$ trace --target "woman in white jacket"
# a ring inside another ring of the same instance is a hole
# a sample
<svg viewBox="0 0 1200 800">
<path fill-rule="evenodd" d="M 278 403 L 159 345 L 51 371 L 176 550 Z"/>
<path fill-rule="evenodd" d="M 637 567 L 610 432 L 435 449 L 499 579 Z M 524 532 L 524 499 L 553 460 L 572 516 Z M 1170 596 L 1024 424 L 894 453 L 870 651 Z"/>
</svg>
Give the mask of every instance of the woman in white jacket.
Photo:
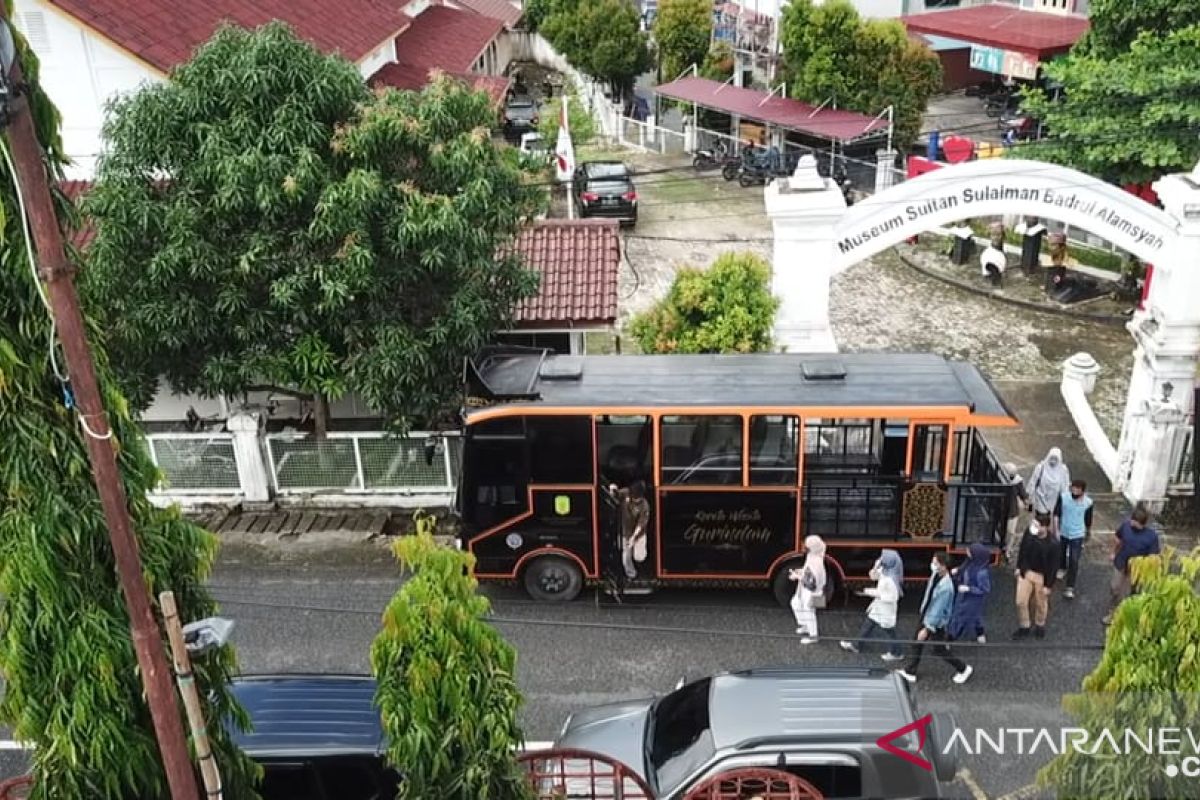
<svg viewBox="0 0 1200 800">
<path fill-rule="evenodd" d="M 899 600 L 903 594 L 903 564 L 898 552 L 885 548 L 870 572 L 870 577 L 876 581 L 875 587 L 862 590 L 857 594 L 874 598 L 868 608 L 864 622 L 856 639 L 863 643 L 879 634 L 891 640 L 888 650 L 880 657 L 885 661 L 897 661 L 903 658 L 896 640 L 896 626 Z M 854 642 L 844 640 L 839 643 L 843 650 L 856 653 L 860 652 L 860 646 Z"/>
<path fill-rule="evenodd" d="M 796 590 L 790 604 L 796 621 L 796 633 L 801 636 L 801 644 L 805 645 L 814 643 L 818 640 L 817 603 L 823 601 L 827 577 L 824 562 L 825 544 L 819 536 L 809 535 L 804 542 L 806 557 L 802 568 L 790 570 L 789 578 L 797 583 Z"/>
</svg>

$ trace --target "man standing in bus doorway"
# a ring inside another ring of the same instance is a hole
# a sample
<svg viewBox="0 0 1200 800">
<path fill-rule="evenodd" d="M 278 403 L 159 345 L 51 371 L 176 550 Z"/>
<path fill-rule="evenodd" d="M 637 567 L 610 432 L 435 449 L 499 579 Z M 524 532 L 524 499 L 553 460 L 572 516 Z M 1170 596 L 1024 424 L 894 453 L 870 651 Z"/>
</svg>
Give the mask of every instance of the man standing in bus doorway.
<svg viewBox="0 0 1200 800">
<path fill-rule="evenodd" d="M 1072 600 L 1075 596 L 1075 586 L 1085 541 L 1090 538 L 1093 515 L 1093 500 L 1086 493 L 1086 482 L 1077 478 L 1071 482 L 1069 491 L 1062 493 L 1055 508 L 1054 515 L 1055 524 L 1061 543 L 1061 567 L 1058 573 L 1059 578 L 1065 578 L 1066 582 L 1064 597 Z"/>
<path fill-rule="evenodd" d="M 1016 598 L 1019 626 L 1012 636 L 1013 640 L 1021 640 L 1029 637 L 1031 633 L 1038 639 L 1044 638 L 1049 606 L 1049 597 L 1055 581 L 1061 558 L 1061 546 L 1051 534 L 1051 522 L 1049 516 L 1040 513 L 1023 536 L 1018 555 L 1016 571 L 1017 579 Z"/>
<path fill-rule="evenodd" d="M 634 482 L 626 489 L 618 489 L 614 483 L 609 487 L 620 503 L 620 516 L 622 556 L 622 565 L 627 579 L 634 580 L 638 577 L 636 564 L 644 561 L 647 556 L 647 532 L 650 511 L 648 502 L 645 496 L 645 484 L 639 480 Z"/>
</svg>

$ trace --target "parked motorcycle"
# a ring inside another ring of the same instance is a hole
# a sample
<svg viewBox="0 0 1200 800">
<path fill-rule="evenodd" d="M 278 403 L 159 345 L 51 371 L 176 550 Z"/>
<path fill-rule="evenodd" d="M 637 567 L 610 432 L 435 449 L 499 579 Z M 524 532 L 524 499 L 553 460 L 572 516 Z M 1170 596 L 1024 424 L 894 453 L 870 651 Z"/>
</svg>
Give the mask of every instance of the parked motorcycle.
<svg viewBox="0 0 1200 800">
<path fill-rule="evenodd" d="M 727 146 L 724 141 L 718 141 L 714 147 L 696 150 L 694 154 L 692 164 L 697 171 L 702 171 L 725 166 L 731 163 Z M 736 166 L 737 160 L 731 162 Z"/>
<path fill-rule="evenodd" d="M 758 158 L 762 157 L 762 153 L 755 148 L 748 147 L 742 150 L 739 157 L 729 159 L 722 168 L 722 177 L 727 181 L 732 181 L 738 178 L 738 176 L 743 167 L 749 166 Z"/>
<path fill-rule="evenodd" d="M 794 162 L 789 169 L 787 161 L 776 149 L 772 149 L 741 165 L 737 177 L 740 186 L 745 187 L 756 185 L 764 185 L 772 179 L 778 177 L 785 177 L 791 174 L 795 167 Z"/>
<path fill-rule="evenodd" d="M 985 113 L 990 117 L 998 118 L 1009 112 L 1014 112 L 1020 109 L 1020 95 L 1016 93 L 999 93 L 994 95 L 989 96 L 985 104 Z"/>
</svg>

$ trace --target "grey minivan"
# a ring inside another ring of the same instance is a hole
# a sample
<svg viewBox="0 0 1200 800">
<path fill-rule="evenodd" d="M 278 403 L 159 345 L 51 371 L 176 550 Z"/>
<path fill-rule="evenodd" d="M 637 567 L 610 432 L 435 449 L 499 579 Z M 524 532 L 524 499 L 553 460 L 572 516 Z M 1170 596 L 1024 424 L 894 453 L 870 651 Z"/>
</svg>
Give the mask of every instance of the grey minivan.
<svg viewBox="0 0 1200 800">
<path fill-rule="evenodd" d="M 758 767 L 782 769 L 806 780 L 826 798 L 939 798 L 948 796 L 943 784 L 955 780 L 957 754 L 949 744 L 954 723 L 948 716 L 935 715 L 923 725 L 908 685 L 897 674 L 881 669 L 787 667 L 724 673 L 683 685 L 665 696 L 595 707 L 573 714 L 566 720 L 555 747 L 591 751 L 622 762 L 643 778 L 658 800 L 681 800 L 690 788 L 731 769 Z M 879 744 L 880 738 L 907 755 L 890 752 Z"/>
</svg>

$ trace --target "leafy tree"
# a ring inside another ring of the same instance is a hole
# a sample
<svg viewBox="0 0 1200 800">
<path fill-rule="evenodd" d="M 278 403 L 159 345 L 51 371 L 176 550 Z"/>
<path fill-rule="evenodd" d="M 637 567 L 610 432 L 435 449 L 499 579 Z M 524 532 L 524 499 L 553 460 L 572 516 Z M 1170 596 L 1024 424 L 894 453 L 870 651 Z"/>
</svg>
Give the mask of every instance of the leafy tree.
<svg viewBox="0 0 1200 800">
<path fill-rule="evenodd" d="M 1137 38 L 1128 50 L 1109 59 L 1077 52 L 1045 66 L 1046 76 L 1064 85 L 1064 96 L 1054 101 L 1036 92 L 1023 97 L 1023 108 L 1046 124 L 1050 136 L 1012 151 L 1069 166 L 1116 183 L 1140 183 L 1173 172 L 1190 170 L 1200 159 L 1200 141 L 1195 132 L 1200 120 L 1200 24 L 1161 36 L 1148 31 Z"/>
<path fill-rule="evenodd" d="M 591 114 L 576 95 L 570 93 L 568 107 L 568 123 L 572 141 L 576 149 L 593 141 L 597 136 L 595 121 Z M 561 111 L 562 95 L 549 100 L 540 111 L 538 131 L 552 151 L 557 142 Z"/>
<path fill-rule="evenodd" d="M 435 544 L 433 517 L 418 515 L 416 535 L 403 537 L 394 548 L 402 567 L 410 575 L 383 613 L 383 626 L 371 649 L 372 668 L 378 683 L 377 698 L 388 743 L 388 757 L 403 773 L 401 799 L 477 800 L 525 800 L 530 792 L 513 756 L 523 738 L 516 719 L 521 699 L 514 680 L 516 652 L 484 619 L 491 609 L 488 600 L 478 594 L 472 554 Z"/>
<path fill-rule="evenodd" d="M 903 25 L 896 20 L 863 20 L 848 0 L 831 0 L 815 7 L 810 0 L 795 0 L 784 8 L 780 25 L 783 73 L 792 97 L 816 104 L 832 101 L 839 107 L 874 116 L 892 105 L 894 113 L 894 142 L 902 149 L 916 140 L 929 98 L 940 90 L 942 78 L 940 62 L 927 47 L 908 38 Z"/>
<path fill-rule="evenodd" d="M 32 272 L 13 174 L 0 156 L 0 595 L 0 670 L 5 682 L 0 717 L 14 738 L 32 743 L 33 797 L 42 800 L 113 800 L 166 797 L 167 785 L 143 689 L 106 524 L 78 420 L 63 402 L 63 391 L 50 360 L 51 322 Z M 216 537 L 182 519 L 178 510 L 158 510 L 145 499 L 158 477 L 101 348 L 94 348 L 97 371 L 150 594 L 173 589 L 184 619 L 198 619 L 215 614 L 215 604 L 203 584 L 215 557 Z M 247 720 L 226 687 L 237 668 L 233 649 L 225 648 L 194 663 L 214 753 L 220 765 L 228 799 L 252 797 L 258 769 L 237 750 L 222 719 L 241 727 Z M 38 84 L 38 61 L 21 36 L 14 31 L 26 81 L 21 92 L 29 103 L 51 181 L 59 180 L 65 160 L 58 131 L 60 117 Z M 56 196 L 60 219 L 71 217 L 67 199 Z M 97 326 L 91 325 L 92 343 L 97 342 Z"/>
<path fill-rule="evenodd" d="M 622 93 L 630 90 L 636 78 L 650 69 L 654 63 L 648 35 L 640 29 L 640 19 L 637 8 L 630 0 L 555 0 L 552 11 L 542 22 L 540 30 L 550 43 L 576 68 L 598 80 L 605 81 Z"/>
<path fill-rule="evenodd" d="M 706 54 L 699 71 L 700 77 L 723 82 L 727 80 L 732 76 L 735 65 L 733 50 L 729 43 L 723 41 L 714 43 Z"/>
<path fill-rule="evenodd" d="M 728 252 L 719 256 L 708 269 L 680 268 L 667 296 L 653 307 L 638 315 L 630 323 L 630 333 L 645 353 L 742 353 L 767 351 L 771 345 L 771 331 L 779 301 L 770 293 L 770 268 L 764 260 L 754 254 Z"/>
<path fill-rule="evenodd" d="M 87 293 L 103 317 L 116 363 L 130 375 L 129 387 L 137 406 L 148 404 L 154 380 L 162 374 L 177 390 L 229 395 L 263 383 L 314 396 L 318 436 L 324 433 L 326 400 L 352 391 L 399 425 L 432 417 L 453 395 L 462 358 L 487 340 L 518 300 L 535 290 L 535 279 L 514 256 L 497 256 L 544 202 L 544 195 L 514 149 L 495 144 L 487 131 L 496 118 L 487 97 L 444 78 L 419 93 L 389 91 L 371 96 L 352 64 L 321 54 L 277 23 L 253 31 L 224 27 L 166 82 L 115 102 L 105 127 L 107 151 L 85 207 L 99 228 L 88 252 Z"/>
<path fill-rule="evenodd" d="M 555 4 L 555 0 L 525 0 L 523 8 L 523 19 L 526 27 L 529 31 L 533 32 L 538 30 L 543 20 L 552 13 Z"/>
<path fill-rule="evenodd" d="M 712 3 L 708 0 L 663 0 L 659 7 L 653 30 L 664 80 L 672 81 L 692 65 L 700 66 L 705 60 L 709 50 L 712 33 Z"/>
<path fill-rule="evenodd" d="M 1121 603 L 1114 616 L 1099 665 L 1083 680 L 1083 693 L 1064 697 L 1064 706 L 1079 727 L 1088 731 L 1092 742 L 1107 728 L 1119 738 L 1125 729 L 1141 732 L 1166 728 L 1190 729 L 1200 716 L 1200 597 L 1196 590 L 1200 569 L 1200 553 L 1179 557 L 1169 549 L 1162 555 L 1134 560 L 1131 565 L 1139 593 Z M 1039 782 L 1054 789 L 1058 798 L 1195 798 L 1195 779 L 1165 771 L 1171 757 L 1146 753 L 1136 746 L 1117 758 L 1081 753 L 1070 748 L 1040 772 Z M 1188 755 L 1191 747 L 1185 736 L 1182 746 Z"/>
<path fill-rule="evenodd" d="M 1103 58 L 1111 58 L 1127 50 L 1142 32 L 1150 32 L 1162 38 L 1176 30 L 1200 24 L 1200 0 L 1091 0 L 1089 7 L 1089 29 L 1074 50 L 1082 54 Z"/>
</svg>

